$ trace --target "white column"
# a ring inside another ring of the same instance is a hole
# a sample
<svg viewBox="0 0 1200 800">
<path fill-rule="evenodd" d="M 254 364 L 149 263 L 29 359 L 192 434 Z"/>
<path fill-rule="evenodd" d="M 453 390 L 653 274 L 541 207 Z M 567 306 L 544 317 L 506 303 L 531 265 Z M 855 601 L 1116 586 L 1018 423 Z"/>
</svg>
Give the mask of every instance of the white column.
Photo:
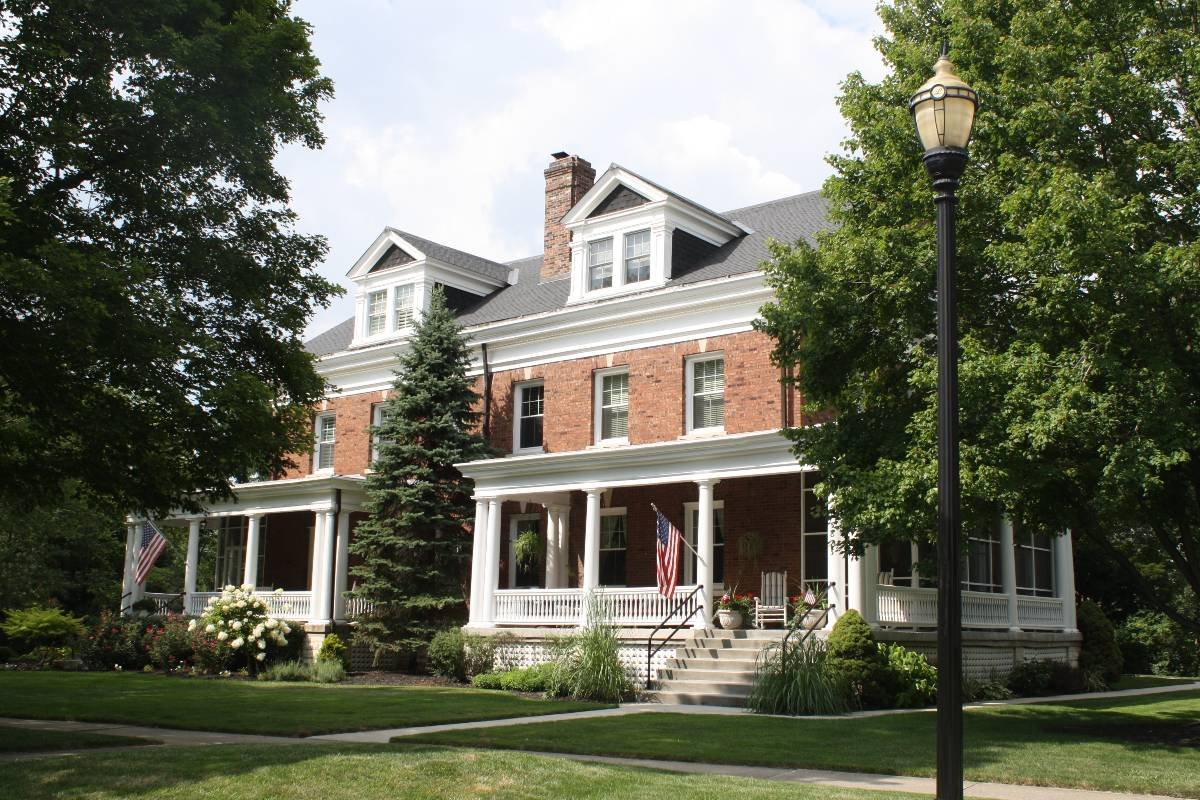
<svg viewBox="0 0 1200 800">
<path fill-rule="evenodd" d="M 865 617 L 865 597 L 866 567 L 865 559 L 850 555 L 848 559 L 847 580 L 847 610 L 852 609 L 856 610 Z"/>
<path fill-rule="evenodd" d="M 337 516 L 333 510 L 324 511 L 325 517 L 325 531 L 323 561 L 321 602 L 319 609 L 320 618 L 325 622 L 332 622 L 331 607 L 333 588 L 333 571 L 335 556 Z"/>
<path fill-rule="evenodd" d="M 310 606 L 309 623 L 319 623 L 324 621 L 320 603 L 321 586 L 323 582 L 322 575 L 326 573 L 324 562 L 324 555 L 327 550 L 325 545 L 326 533 L 326 513 L 322 511 L 316 511 L 313 541 L 312 564 L 310 583 Z"/>
<path fill-rule="evenodd" d="M 128 524 L 122 586 L 122 595 L 119 606 L 122 611 L 127 610 L 135 600 L 134 594 L 135 590 L 134 578 L 135 558 L 138 541 L 137 537 L 138 529 L 135 524 Z"/>
<path fill-rule="evenodd" d="M 263 514 L 248 514 L 247 519 L 247 531 L 243 580 L 243 585 L 247 584 L 254 588 L 258 586 L 258 557 L 260 545 L 261 522 Z"/>
<path fill-rule="evenodd" d="M 1006 517 L 1001 519 L 1000 530 L 1001 580 L 1002 590 L 1006 596 L 1008 628 L 1012 632 L 1020 632 L 1018 613 L 1015 559 L 1014 533 L 1012 521 Z"/>
<path fill-rule="evenodd" d="M 698 519 L 696 535 L 697 562 L 696 567 L 696 576 L 697 584 L 703 587 L 700 593 L 701 606 L 699 619 L 693 621 L 694 628 L 707 628 L 711 623 L 713 615 L 713 549 L 714 541 L 713 518 L 713 489 L 717 482 L 712 480 L 696 481 L 698 488 Z"/>
<path fill-rule="evenodd" d="M 602 489 L 592 489 L 586 491 L 586 505 L 583 579 L 581 585 L 582 589 L 586 592 L 596 589 L 599 585 L 600 518 L 600 505 Z"/>
<path fill-rule="evenodd" d="M 564 588 L 568 586 L 569 582 L 570 552 L 570 535 L 569 516 L 570 510 L 569 506 L 557 508 L 558 523 L 557 527 L 559 540 L 558 544 L 560 556 L 559 561 L 559 572 L 557 582 L 558 588 Z"/>
<path fill-rule="evenodd" d="M 481 618 L 482 588 L 485 573 L 489 501 L 479 498 L 476 502 L 476 511 L 473 532 L 473 543 L 471 569 L 469 624 L 473 625 L 479 623 Z"/>
<path fill-rule="evenodd" d="M 544 587 L 548 589 L 553 588 L 559 588 L 557 583 L 559 574 L 560 546 L 558 531 L 558 519 L 557 508 L 553 506 L 545 506 L 546 517 L 545 548 L 545 566 Z"/>
<path fill-rule="evenodd" d="M 1074 570 L 1073 559 L 1073 544 L 1071 530 L 1067 529 L 1063 534 L 1054 538 L 1055 585 L 1058 596 L 1063 600 L 1064 630 L 1070 633 L 1077 632 Z"/>
<path fill-rule="evenodd" d="M 134 526 L 135 530 L 132 571 L 131 580 L 131 588 L 132 594 L 128 601 L 133 604 L 144 598 L 145 594 L 145 587 L 144 582 L 138 582 L 132 577 L 136 575 L 137 567 L 137 554 L 140 548 L 144 535 L 144 523 L 138 523 Z"/>
<path fill-rule="evenodd" d="M 865 549 L 861 565 L 861 573 L 863 577 L 862 592 L 862 605 L 860 612 L 866 622 L 873 626 L 878 623 L 877 616 L 878 605 L 877 599 L 879 580 L 879 550 L 877 546 L 867 545 Z"/>
<path fill-rule="evenodd" d="M 346 600 L 345 595 L 348 585 L 348 568 L 349 554 L 348 550 L 350 534 L 350 511 L 341 511 L 337 516 L 335 554 L 335 566 L 333 578 L 332 616 L 335 621 L 344 621 L 346 617 Z"/>
<path fill-rule="evenodd" d="M 488 502 L 486 537 L 486 554 L 481 582 L 479 624 L 484 627 L 492 627 L 495 621 L 495 593 L 498 588 L 501 540 L 502 498 L 492 498 Z"/>
<path fill-rule="evenodd" d="M 827 592 L 827 598 L 829 610 L 826 620 L 826 627 L 830 629 L 845 610 L 847 598 L 845 577 L 846 571 L 846 560 L 844 554 L 837 549 L 837 545 L 840 540 L 840 535 L 836 520 L 831 518 L 827 524 L 827 574 L 829 582 Z"/>
<path fill-rule="evenodd" d="M 185 613 L 189 612 L 191 605 L 191 596 L 196 592 L 200 533 L 202 520 L 198 518 L 189 519 L 189 526 L 187 552 L 185 566 L 183 608 Z"/>
</svg>

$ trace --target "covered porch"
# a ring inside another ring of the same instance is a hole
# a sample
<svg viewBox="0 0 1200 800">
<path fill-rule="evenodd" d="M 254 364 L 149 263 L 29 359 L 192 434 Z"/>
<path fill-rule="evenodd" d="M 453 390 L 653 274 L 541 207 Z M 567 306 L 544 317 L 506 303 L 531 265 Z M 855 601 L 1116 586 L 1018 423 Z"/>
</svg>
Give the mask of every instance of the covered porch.
<svg viewBox="0 0 1200 800">
<path fill-rule="evenodd" d="M 256 594 L 266 601 L 273 616 L 318 627 L 331 626 L 362 610 L 347 599 L 350 539 L 359 520 L 364 519 L 362 478 L 351 476 L 324 476 L 243 484 L 235 487 L 235 498 L 210 505 L 203 514 L 178 514 L 153 522 L 161 529 L 187 527 L 187 544 L 183 586 L 179 593 L 146 593 L 144 585 L 135 583 L 137 550 L 142 538 L 143 520 L 128 521 L 122 607 L 124 611 L 144 597 L 155 601 L 160 611 L 181 610 L 188 615 L 199 615 L 224 585 L 253 585 Z M 205 529 L 216 537 L 217 549 L 211 584 L 215 591 L 198 591 L 201 535 Z"/>
</svg>

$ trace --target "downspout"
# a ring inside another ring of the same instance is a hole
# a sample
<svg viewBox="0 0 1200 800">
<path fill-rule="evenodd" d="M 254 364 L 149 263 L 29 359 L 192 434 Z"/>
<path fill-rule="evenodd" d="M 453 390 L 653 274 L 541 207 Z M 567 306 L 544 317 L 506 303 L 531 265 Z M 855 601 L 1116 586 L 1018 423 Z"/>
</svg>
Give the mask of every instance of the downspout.
<svg viewBox="0 0 1200 800">
<path fill-rule="evenodd" d="M 487 342 L 480 342 L 483 373 L 483 401 L 482 434 L 485 441 L 490 442 L 490 413 L 492 386 L 492 374 L 489 366 Z"/>
</svg>

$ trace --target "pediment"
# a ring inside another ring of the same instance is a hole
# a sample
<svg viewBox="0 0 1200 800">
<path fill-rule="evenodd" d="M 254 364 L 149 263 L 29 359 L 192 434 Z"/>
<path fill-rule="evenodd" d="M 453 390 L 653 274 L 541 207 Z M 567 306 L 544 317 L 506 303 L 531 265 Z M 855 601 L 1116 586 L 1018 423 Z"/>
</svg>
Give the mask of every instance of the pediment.
<svg viewBox="0 0 1200 800">
<path fill-rule="evenodd" d="M 416 262 L 426 260 L 426 253 L 398 234 L 395 230 L 388 228 L 381 232 L 370 246 L 359 258 L 347 273 L 347 278 L 358 279 L 370 274 Z"/>
<path fill-rule="evenodd" d="M 392 244 L 375 263 L 368 271 L 368 273 L 373 273 L 393 267 L 400 266 L 416 261 L 417 257 L 407 251 L 396 244 Z"/>
<path fill-rule="evenodd" d="M 586 217 L 590 219 L 607 214 L 643 205 L 651 202 L 648 198 L 623 184 L 620 184 L 605 196 Z"/>
</svg>

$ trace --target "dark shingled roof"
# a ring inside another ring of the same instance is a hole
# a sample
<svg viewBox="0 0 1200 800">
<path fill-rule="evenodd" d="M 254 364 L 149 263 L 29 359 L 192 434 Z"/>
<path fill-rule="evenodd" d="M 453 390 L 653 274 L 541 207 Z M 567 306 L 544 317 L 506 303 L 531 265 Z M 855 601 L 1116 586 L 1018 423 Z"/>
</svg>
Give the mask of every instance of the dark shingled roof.
<svg viewBox="0 0 1200 800">
<path fill-rule="evenodd" d="M 423 252 L 425 256 L 468 270 L 499 281 L 506 281 L 509 269 L 503 264 L 452 248 L 394 228 L 388 228 Z"/>
<path fill-rule="evenodd" d="M 816 234 L 829 227 L 826 202 L 816 190 L 798 195 L 726 212 L 720 216 L 740 224 L 751 231 L 718 248 L 689 247 L 687 259 L 673 259 L 673 276 L 667 286 L 683 285 L 756 271 L 769 256 L 766 243 L 771 239 L 790 243 L 802 239 L 814 244 Z M 557 310 L 564 307 L 571 288 L 568 275 L 540 282 L 541 255 L 516 260 L 503 265 L 457 251 L 400 231 L 395 231 L 427 254 L 444 261 L 488 274 L 479 265 L 504 271 L 498 277 L 503 278 L 514 268 L 518 274 L 516 284 L 502 288 L 471 303 L 461 304 L 458 315 L 459 322 L 467 327 Z M 347 349 L 352 338 L 354 320 L 351 318 L 307 341 L 306 348 L 313 354 L 321 356 Z M 450 259 L 446 254 L 471 260 L 470 264 Z"/>
</svg>

